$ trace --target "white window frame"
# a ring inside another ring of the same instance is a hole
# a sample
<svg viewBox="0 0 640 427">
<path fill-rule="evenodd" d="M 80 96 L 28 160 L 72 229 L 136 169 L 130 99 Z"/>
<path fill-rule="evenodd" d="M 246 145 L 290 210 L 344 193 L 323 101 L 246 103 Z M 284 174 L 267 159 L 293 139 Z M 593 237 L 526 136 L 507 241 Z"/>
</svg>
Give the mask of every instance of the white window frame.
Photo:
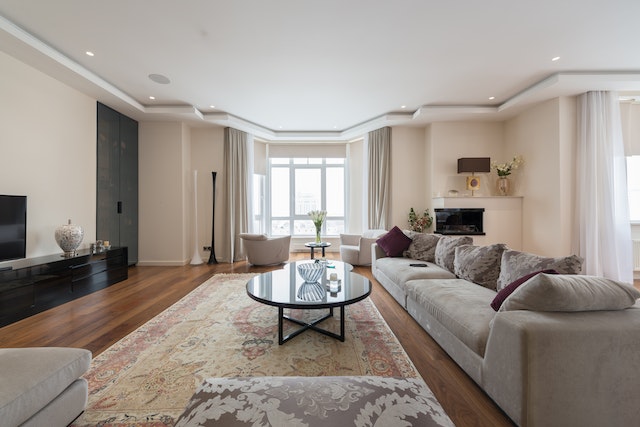
<svg viewBox="0 0 640 427">
<path fill-rule="evenodd" d="M 286 159 L 279 158 L 279 163 L 273 164 L 273 159 L 269 159 L 268 164 L 267 181 L 265 184 L 266 193 L 265 226 L 268 234 L 272 234 L 272 221 L 289 221 L 289 230 L 292 237 L 311 237 L 314 235 L 306 234 L 295 234 L 294 221 L 306 221 L 310 219 L 307 213 L 301 214 L 295 214 L 295 175 L 296 169 L 320 169 L 321 175 L 321 205 L 320 209 L 326 210 L 326 196 L 327 192 L 326 179 L 327 169 L 332 168 L 341 168 L 343 171 L 344 188 L 343 195 L 344 216 L 327 216 L 322 228 L 322 235 L 329 237 L 337 237 L 337 235 L 328 235 L 326 229 L 328 221 L 343 221 L 343 231 L 347 226 L 347 176 L 346 157 L 341 164 L 329 163 L 326 160 L 335 158 L 325 158 L 309 157 L 315 161 L 320 160 L 320 163 L 312 163 L 308 161 L 304 164 L 294 162 L 302 158 L 295 158 L 288 158 L 286 164 L 281 161 Z M 289 216 L 272 216 L 271 178 L 273 168 L 289 168 Z"/>
</svg>

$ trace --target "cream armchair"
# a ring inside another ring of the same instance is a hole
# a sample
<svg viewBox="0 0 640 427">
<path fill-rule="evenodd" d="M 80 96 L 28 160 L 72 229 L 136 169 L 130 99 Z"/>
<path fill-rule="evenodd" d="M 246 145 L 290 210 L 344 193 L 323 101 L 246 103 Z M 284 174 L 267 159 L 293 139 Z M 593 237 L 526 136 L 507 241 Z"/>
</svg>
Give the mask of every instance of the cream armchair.
<svg viewBox="0 0 640 427">
<path fill-rule="evenodd" d="M 383 235 L 388 231 L 379 229 L 365 231 L 362 235 L 354 234 L 340 234 L 340 248 L 341 260 L 346 263 L 353 265 L 370 265 L 372 260 L 371 245 L 381 236 Z"/>
<path fill-rule="evenodd" d="M 291 236 L 268 237 L 264 234 L 257 234 L 241 233 L 240 237 L 243 241 L 243 245 L 246 252 L 249 263 L 253 265 L 269 265 L 280 264 L 288 261 L 290 252 L 290 242 Z"/>
</svg>

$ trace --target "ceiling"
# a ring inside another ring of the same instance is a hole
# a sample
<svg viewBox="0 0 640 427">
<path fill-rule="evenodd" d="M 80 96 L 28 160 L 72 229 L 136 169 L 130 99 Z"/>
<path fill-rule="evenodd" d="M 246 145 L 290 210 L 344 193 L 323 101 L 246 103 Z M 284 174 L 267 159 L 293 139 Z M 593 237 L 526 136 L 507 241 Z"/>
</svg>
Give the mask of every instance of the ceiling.
<svg viewBox="0 0 640 427">
<path fill-rule="evenodd" d="M 636 0 L 453 0 L 379 0 L 181 0 L 0 0 L 0 50 L 139 120 L 183 120 L 195 126 L 231 126 L 270 140 L 347 140 L 384 125 L 424 126 L 436 120 L 503 120 L 541 100 L 593 90 L 615 90 L 640 97 L 640 1 Z"/>
</svg>

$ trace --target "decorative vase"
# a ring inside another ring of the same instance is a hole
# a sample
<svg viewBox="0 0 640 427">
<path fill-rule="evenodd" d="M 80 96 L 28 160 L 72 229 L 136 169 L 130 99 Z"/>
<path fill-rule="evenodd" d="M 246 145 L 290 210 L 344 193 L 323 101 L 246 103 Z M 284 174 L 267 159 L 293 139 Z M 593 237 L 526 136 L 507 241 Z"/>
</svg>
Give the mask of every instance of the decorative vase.
<svg viewBox="0 0 640 427">
<path fill-rule="evenodd" d="M 496 184 L 497 194 L 501 196 L 506 196 L 510 195 L 511 189 L 511 183 L 510 179 L 506 176 L 501 176 L 497 178 Z"/>
<path fill-rule="evenodd" d="M 321 225 L 316 225 L 316 237 L 315 242 L 317 243 L 321 243 Z"/>
<path fill-rule="evenodd" d="M 82 227 L 78 225 L 72 225 L 70 218 L 67 224 L 56 228 L 55 233 L 55 239 L 60 248 L 63 250 L 65 258 L 74 256 L 78 247 L 83 240 L 84 232 Z"/>
</svg>

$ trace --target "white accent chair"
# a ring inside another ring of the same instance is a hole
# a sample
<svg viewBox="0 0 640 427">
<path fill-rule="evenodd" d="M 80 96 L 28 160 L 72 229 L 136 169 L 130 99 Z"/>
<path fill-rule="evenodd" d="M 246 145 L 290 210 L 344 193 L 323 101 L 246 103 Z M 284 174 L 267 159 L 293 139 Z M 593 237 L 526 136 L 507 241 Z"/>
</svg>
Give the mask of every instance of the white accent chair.
<svg viewBox="0 0 640 427">
<path fill-rule="evenodd" d="M 239 237 L 243 240 L 243 245 L 246 252 L 248 261 L 250 264 L 259 266 L 280 264 L 289 260 L 291 235 L 286 236 L 270 237 L 264 234 L 259 234 L 241 233 Z"/>
<path fill-rule="evenodd" d="M 371 265 L 372 259 L 371 245 L 374 244 L 379 237 L 387 233 L 387 230 L 379 229 L 374 229 L 363 232 L 361 235 L 357 234 L 340 234 L 340 241 L 341 243 L 340 248 L 341 260 L 346 263 L 353 265 Z"/>
</svg>

